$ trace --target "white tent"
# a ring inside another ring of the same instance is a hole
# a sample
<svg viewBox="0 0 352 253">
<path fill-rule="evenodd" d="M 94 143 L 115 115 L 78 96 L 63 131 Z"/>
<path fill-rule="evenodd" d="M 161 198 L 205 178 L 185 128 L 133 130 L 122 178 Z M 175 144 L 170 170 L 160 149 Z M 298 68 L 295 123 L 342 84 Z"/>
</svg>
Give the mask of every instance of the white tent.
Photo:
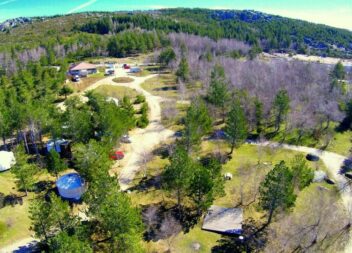
<svg viewBox="0 0 352 253">
<path fill-rule="evenodd" d="M 10 169 L 16 162 L 13 152 L 1 151 L 0 152 L 0 171 L 5 171 Z"/>
</svg>

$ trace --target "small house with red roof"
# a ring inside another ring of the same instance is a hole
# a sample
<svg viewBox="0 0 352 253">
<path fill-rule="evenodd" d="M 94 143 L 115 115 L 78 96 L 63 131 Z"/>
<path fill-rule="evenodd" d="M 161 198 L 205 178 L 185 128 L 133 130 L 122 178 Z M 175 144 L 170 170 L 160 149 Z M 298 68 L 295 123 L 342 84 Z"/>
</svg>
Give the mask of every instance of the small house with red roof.
<svg viewBox="0 0 352 253">
<path fill-rule="evenodd" d="M 71 65 L 71 66 L 69 69 L 69 74 L 73 76 L 75 76 L 77 75 L 81 77 L 85 77 L 91 74 L 97 73 L 97 67 L 96 65 L 84 62 L 82 62 L 80 63 Z"/>
</svg>

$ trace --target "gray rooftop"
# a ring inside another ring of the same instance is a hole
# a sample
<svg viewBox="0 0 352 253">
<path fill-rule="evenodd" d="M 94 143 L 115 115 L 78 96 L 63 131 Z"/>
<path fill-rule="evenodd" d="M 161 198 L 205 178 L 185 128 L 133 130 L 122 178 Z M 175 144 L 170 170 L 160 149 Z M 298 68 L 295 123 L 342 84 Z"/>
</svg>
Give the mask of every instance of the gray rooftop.
<svg viewBox="0 0 352 253">
<path fill-rule="evenodd" d="M 243 208 L 228 208 L 216 206 L 211 206 L 208 211 L 203 223 L 202 229 L 208 231 L 226 234 L 242 234 Z"/>
</svg>

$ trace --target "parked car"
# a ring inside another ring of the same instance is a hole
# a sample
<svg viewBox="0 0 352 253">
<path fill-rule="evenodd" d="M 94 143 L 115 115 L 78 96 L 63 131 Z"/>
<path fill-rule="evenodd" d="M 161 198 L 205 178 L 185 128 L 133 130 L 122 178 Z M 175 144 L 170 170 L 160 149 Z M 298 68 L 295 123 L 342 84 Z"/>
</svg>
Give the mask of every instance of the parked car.
<svg viewBox="0 0 352 253">
<path fill-rule="evenodd" d="M 80 80 L 80 76 L 79 75 L 75 75 L 72 77 L 72 81 L 75 82 L 79 82 Z"/>
<path fill-rule="evenodd" d="M 106 69 L 105 72 L 106 77 L 107 76 L 114 75 L 115 74 L 115 70 L 113 69 Z"/>
<path fill-rule="evenodd" d="M 115 160 L 122 160 L 124 157 L 124 153 L 121 151 L 116 151 L 110 155 L 110 159 Z"/>
<path fill-rule="evenodd" d="M 128 70 L 131 68 L 128 64 L 123 64 L 123 69 Z"/>
<path fill-rule="evenodd" d="M 141 68 L 137 67 L 133 67 L 131 68 L 130 69 L 130 73 L 140 73 L 141 72 Z"/>
<path fill-rule="evenodd" d="M 131 143 L 131 141 L 128 135 L 123 135 L 121 138 L 121 142 L 124 143 Z"/>
<path fill-rule="evenodd" d="M 320 158 L 316 155 L 312 154 L 307 154 L 306 159 L 309 161 L 313 161 L 314 162 L 319 161 Z"/>
</svg>

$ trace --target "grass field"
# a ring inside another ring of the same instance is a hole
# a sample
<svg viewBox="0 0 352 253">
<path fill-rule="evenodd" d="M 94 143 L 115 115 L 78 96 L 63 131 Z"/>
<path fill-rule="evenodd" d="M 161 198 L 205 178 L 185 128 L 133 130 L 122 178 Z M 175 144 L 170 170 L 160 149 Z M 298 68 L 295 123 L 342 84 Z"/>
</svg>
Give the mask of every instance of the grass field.
<svg viewBox="0 0 352 253">
<path fill-rule="evenodd" d="M 116 77 L 118 78 L 114 78 L 113 81 L 117 83 L 130 83 L 134 81 L 134 79 L 129 77 Z"/>
<path fill-rule="evenodd" d="M 95 91 L 105 96 L 112 97 L 116 98 L 120 100 L 125 96 L 127 96 L 131 98 L 131 99 L 135 99 L 139 93 L 135 90 L 127 87 L 123 87 L 108 85 L 102 85 L 98 87 Z"/>
<path fill-rule="evenodd" d="M 164 98 L 168 98 L 177 99 L 179 95 L 178 94 L 176 84 L 176 79 L 174 75 L 172 74 L 161 74 L 156 77 L 148 79 L 148 80 L 141 85 L 143 89 L 144 89 L 153 94 L 153 95 L 160 96 Z"/>
<path fill-rule="evenodd" d="M 28 212 L 30 200 L 34 197 L 34 193 L 29 193 L 29 196 L 23 198 L 23 205 L 7 206 L 0 209 L 0 226 L 3 226 L 3 229 L 0 229 L 0 240 L 2 245 L 8 245 L 17 240 L 25 238 L 31 235 L 33 233 L 29 230 L 30 224 L 30 220 L 28 216 Z M 9 171 L 0 173 L 0 192 L 4 193 L 5 195 L 10 194 L 25 195 L 22 193 L 18 193 L 16 189 L 15 180 L 14 175 Z"/>
<path fill-rule="evenodd" d="M 72 88 L 74 91 L 75 92 L 80 92 L 84 91 L 84 90 L 98 81 L 104 78 L 104 75 L 99 75 L 95 77 L 94 76 L 90 76 L 85 78 L 82 78 L 80 82 L 74 82 L 70 81 L 68 82 L 68 86 Z M 100 74 L 99 72 L 98 74 Z"/>
<path fill-rule="evenodd" d="M 345 156 L 349 156 L 351 152 L 352 144 L 352 131 L 349 130 L 341 133 L 339 132 L 335 133 L 333 138 L 330 144 L 327 148 L 328 151 L 334 152 Z"/>
<path fill-rule="evenodd" d="M 281 149 L 274 149 L 266 147 L 259 147 L 247 144 L 245 144 L 234 151 L 233 158 L 224 165 L 222 172 L 223 174 L 229 172 L 233 174 L 233 179 L 225 182 L 225 196 L 219 198 L 214 201 L 214 204 L 219 206 L 232 207 L 238 204 L 240 187 L 243 187 L 244 197 L 244 201 L 249 202 L 252 196 L 248 191 L 253 188 L 253 184 L 259 185 L 268 171 L 277 163 L 284 160 L 288 166 L 295 155 L 300 154 L 299 152 Z M 181 233 L 176 236 L 172 243 L 173 252 L 184 252 L 189 253 L 196 252 L 211 252 L 212 247 L 216 246 L 221 236 L 216 234 L 201 230 L 202 221 L 201 221 L 187 233 Z M 152 187 L 145 190 L 138 191 L 133 191 L 130 195 L 134 204 L 140 206 L 144 206 L 152 204 L 165 203 L 169 207 L 175 205 L 175 200 L 170 198 L 167 193 L 162 190 Z M 200 150 L 195 155 L 203 156 L 215 152 L 220 152 L 224 153 L 229 151 L 228 144 L 222 141 L 204 141 Z M 257 201 L 256 201 L 244 208 L 244 217 L 246 221 L 253 220 L 257 223 L 261 223 L 265 221 L 265 212 L 258 210 Z M 161 174 L 164 168 L 168 163 L 168 159 L 163 159 L 158 156 L 148 163 L 147 175 L 149 179 Z M 168 248 L 168 243 L 163 240 L 156 242 L 151 242 L 147 245 L 157 252 L 161 252 Z M 308 203 L 312 195 L 306 193 L 314 187 L 304 190 L 304 194 L 299 194 L 297 200 L 300 206 L 304 203 Z M 325 166 L 320 162 L 317 163 L 307 162 L 311 168 L 325 170 Z M 142 177 L 142 172 L 140 172 L 133 183 L 137 186 Z M 199 251 L 194 250 L 194 243 L 199 243 L 200 247 Z M 302 208 L 298 208 L 293 210 L 298 213 Z"/>
</svg>

